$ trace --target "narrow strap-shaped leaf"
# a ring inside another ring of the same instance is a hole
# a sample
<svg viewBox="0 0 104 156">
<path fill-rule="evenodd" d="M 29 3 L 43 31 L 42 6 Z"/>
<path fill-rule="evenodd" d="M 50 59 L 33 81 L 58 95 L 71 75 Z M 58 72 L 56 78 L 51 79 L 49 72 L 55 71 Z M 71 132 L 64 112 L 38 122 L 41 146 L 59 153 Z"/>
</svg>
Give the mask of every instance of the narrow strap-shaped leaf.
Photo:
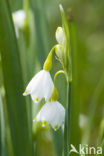
<svg viewBox="0 0 104 156">
<path fill-rule="evenodd" d="M 52 132 L 52 135 L 54 143 L 55 152 L 55 156 L 62 156 L 63 146 L 63 140 L 64 138 L 63 133 L 61 127 L 58 131 L 54 131 L 53 128 L 51 132 Z"/>
<path fill-rule="evenodd" d="M 6 147 L 6 143 L 5 138 L 6 140 L 5 131 L 5 125 L 4 114 L 4 110 L 2 101 L 1 94 L 0 95 L 0 150 L 1 156 L 6 156 L 7 154 Z"/>
<path fill-rule="evenodd" d="M 91 131 L 92 125 L 93 120 L 97 106 L 98 102 L 98 99 L 101 93 L 104 88 L 104 74 L 103 72 L 102 76 L 101 76 L 99 81 L 97 85 L 93 94 L 91 102 L 89 106 L 88 114 L 88 118 L 87 119 L 86 124 L 82 138 L 82 144 L 85 145 L 83 144 L 88 144 Z"/>
<path fill-rule="evenodd" d="M 9 10 L 9 5 L 7 0 L 0 0 L 0 47 L 2 62 L 3 73 L 4 81 L 5 88 L 6 92 L 7 110 L 9 121 L 11 133 L 13 145 L 14 153 L 15 156 L 23 156 L 23 155 L 27 156 L 31 156 L 32 154 L 32 138 L 28 137 L 31 136 L 28 134 L 32 132 L 29 131 L 28 123 L 27 112 L 25 99 L 22 95 L 23 89 L 23 85 L 22 74 L 19 56 L 19 53 L 13 26 L 10 9 Z"/>
<path fill-rule="evenodd" d="M 45 10 L 44 8 L 45 6 L 43 0 L 31 0 L 32 6 L 34 12 L 35 20 L 36 35 L 37 43 L 37 54 L 41 64 L 42 67 L 45 60 L 45 56 L 49 51 L 49 37 L 48 30 L 48 26 L 45 14 Z"/>
<path fill-rule="evenodd" d="M 79 84 L 78 69 L 79 71 L 78 66 L 78 52 L 77 45 L 76 30 L 75 25 L 73 21 L 71 21 L 70 31 L 71 37 L 71 45 L 72 61 L 72 73 L 73 77 L 72 84 L 72 101 L 71 116 L 71 137 L 70 135 L 71 139 L 71 144 L 73 144 L 77 150 L 78 150 L 80 142 L 80 136 L 79 121 L 79 110 L 80 106 L 78 105 L 80 105 L 79 98 Z M 69 154 L 74 156 L 76 154 L 74 153 Z"/>
</svg>

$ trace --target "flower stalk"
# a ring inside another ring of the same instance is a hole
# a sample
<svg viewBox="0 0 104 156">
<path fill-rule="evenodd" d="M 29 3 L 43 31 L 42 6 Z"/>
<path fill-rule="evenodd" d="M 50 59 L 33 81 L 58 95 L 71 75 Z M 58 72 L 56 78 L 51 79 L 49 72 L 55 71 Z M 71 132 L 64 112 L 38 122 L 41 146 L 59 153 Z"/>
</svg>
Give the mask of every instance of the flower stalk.
<svg viewBox="0 0 104 156">
<path fill-rule="evenodd" d="M 43 69 L 47 71 L 50 71 L 52 67 L 52 56 L 56 46 L 54 46 L 51 50 L 47 57 L 45 62 L 43 66 Z"/>
<path fill-rule="evenodd" d="M 72 60 L 71 56 L 70 39 L 70 35 L 68 22 L 63 8 L 62 5 L 59 5 L 62 19 L 62 27 L 58 27 L 56 31 L 56 39 L 58 43 L 58 46 L 56 48 L 56 54 L 59 58 L 61 63 L 62 63 L 64 73 L 66 77 L 67 83 L 67 87 L 66 104 L 65 118 L 64 135 L 64 156 L 69 156 L 69 152 L 70 138 L 70 127 L 71 105 L 72 88 Z M 59 74 L 57 72 L 55 77 Z M 55 85 L 55 82 L 54 83 Z"/>
<path fill-rule="evenodd" d="M 52 95 L 52 97 L 48 100 L 52 101 L 50 100 L 54 101 L 57 101 L 59 96 L 56 85 L 56 80 L 58 75 L 63 74 L 65 74 L 66 75 L 64 71 L 62 70 L 61 70 L 57 72 L 56 73 L 54 77 L 54 89 Z"/>
<path fill-rule="evenodd" d="M 71 82 L 67 82 L 67 95 L 66 99 L 67 97 L 66 102 L 66 109 L 65 120 L 64 135 L 64 156 L 69 156 L 69 152 L 70 138 L 70 123 L 71 109 L 71 103 L 72 89 L 72 82 L 70 81 Z"/>
<path fill-rule="evenodd" d="M 61 74 L 65 74 L 66 77 L 66 73 L 62 70 L 61 70 L 57 72 L 56 73 L 54 77 L 54 85 L 56 88 L 56 80 L 57 76 Z"/>
</svg>

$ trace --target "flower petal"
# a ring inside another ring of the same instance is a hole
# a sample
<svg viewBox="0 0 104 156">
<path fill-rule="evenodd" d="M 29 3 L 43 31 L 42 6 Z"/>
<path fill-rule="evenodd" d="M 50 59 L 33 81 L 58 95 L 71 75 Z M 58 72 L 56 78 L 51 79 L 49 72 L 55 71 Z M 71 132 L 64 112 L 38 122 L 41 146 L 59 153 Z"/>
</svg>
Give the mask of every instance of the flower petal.
<svg viewBox="0 0 104 156">
<path fill-rule="evenodd" d="M 13 18 L 15 26 L 19 27 L 17 28 L 22 28 L 24 24 L 24 21 L 26 16 L 24 11 L 22 10 L 17 10 L 19 11 L 15 11 L 13 14 Z"/>
<path fill-rule="evenodd" d="M 43 98 L 45 98 L 46 101 L 48 101 L 52 94 L 54 86 L 52 79 L 49 72 L 45 71 L 46 70 L 42 70 L 34 76 L 26 88 L 25 92 L 22 94 L 25 96 L 29 94 L 31 94 L 31 96 L 34 102 L 38 102 Z"/>
<path fill-rule="evenodd" d="M 54 130 L 56 130 L 61 126 L 63 125 L 65 116 L 65 110 L 63 106 L 57 101 L 53 101 L 55 102 L 47 102 L 41 109 L 36 118 L 37 118 L 37 122 L 40 121 L 42 121 L 43 124 L 43 121 L 46 121 L 46 123 L 51 125 Z"/>
</svg>

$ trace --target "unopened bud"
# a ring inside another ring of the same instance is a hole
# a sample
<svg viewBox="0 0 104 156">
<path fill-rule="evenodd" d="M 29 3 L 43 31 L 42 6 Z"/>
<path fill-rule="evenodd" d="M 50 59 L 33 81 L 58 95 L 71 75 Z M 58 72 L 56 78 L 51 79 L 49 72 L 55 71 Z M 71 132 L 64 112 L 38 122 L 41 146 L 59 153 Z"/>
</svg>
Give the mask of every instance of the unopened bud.
<svg viewBox="0 0 104 156">
<path fill-rule="evenodd" d="M 62 27 L 58 27 L 56 31 L 56 39 L 59 44 L 64 45 L 65 39 L 65 35 L 64 31 Z"/>
</svg>

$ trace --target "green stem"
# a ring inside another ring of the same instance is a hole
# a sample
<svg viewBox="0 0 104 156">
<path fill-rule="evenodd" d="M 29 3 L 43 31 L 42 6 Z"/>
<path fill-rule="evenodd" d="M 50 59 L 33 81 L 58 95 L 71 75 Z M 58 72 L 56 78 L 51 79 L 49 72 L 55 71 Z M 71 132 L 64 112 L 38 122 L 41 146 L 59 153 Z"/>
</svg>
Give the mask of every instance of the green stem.
<svg viewBox="0 0 104 156">
<path fill-rule="evenodd" d="M 57 76 L 61 74 L 65 74 L 66 77 L 66 73 L 62 70 L 61 70 L 57 72 L 56 71 L 54 78 L 54 85 L 56 88 L 56 82 Z"/>
<path fill-rule="evenodd" d="M 71 112 L 70 114 L 71 110 L 71 101 L 72 87 L 72 82 L 68 82 L 67 85 L 67 94 L 66 109 L 65 121 L 64 136 L 64 156 L 69 156 L 69 152 L 70 138 L 70 116 Z"/>
</svg>

